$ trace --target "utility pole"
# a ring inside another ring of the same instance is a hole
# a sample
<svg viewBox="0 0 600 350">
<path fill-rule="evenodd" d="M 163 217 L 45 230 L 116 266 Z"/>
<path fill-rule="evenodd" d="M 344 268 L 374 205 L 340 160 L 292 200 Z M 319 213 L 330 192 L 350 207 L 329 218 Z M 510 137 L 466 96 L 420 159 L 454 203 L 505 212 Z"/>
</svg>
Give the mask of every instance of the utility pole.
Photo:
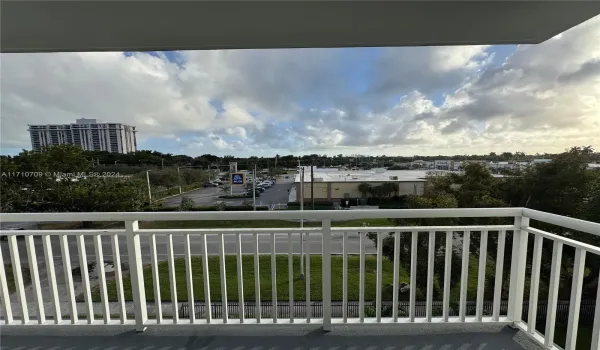
<svg viewBox="0 0 600 350">
<path fill-rule="evenodd" d="M 149 199 L 149 200 L 150 205 L 152 200 L 151 193 L 151 189 L 149 175 L 149 171 L 151 170 L 147 170 L 146 172 L 147 178 L 147 183 Z"/>
<path fill-rule="evenodd" d="M 256 211 L 256 192 L 255 194 L 256 188 L 256 163 L 255 165 L 252 178 L 253 186 L 253 210 Z"/>
<path fill-rule="evenodd" d="M 177 167 L 178 181 L 179 189 L 179 193 L 182 194 L 181 180 L 180 177 L 180 167 Z"/>
<path fill-rule="evenodd" d="M 312 206 L 312 210 L 316 209 L 315 208 L 314 197 L 314 158 L 312 159 L 311 168 L 311 194 Z"/>
<path fill-rule="evenodd" d="M 165 159 L 161 158 L 161 168 L 164 169 L 164 160 Z"/>
</svg>

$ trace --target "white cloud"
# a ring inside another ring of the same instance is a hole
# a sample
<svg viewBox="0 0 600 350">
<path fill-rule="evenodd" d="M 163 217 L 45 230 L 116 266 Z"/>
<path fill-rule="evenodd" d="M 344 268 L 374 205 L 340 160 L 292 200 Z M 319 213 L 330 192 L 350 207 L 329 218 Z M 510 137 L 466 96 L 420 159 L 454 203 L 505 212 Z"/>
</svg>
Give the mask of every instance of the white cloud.
<svg viewBox="0 0 600 350">
<path fill-rule="evenodd" d="M 180 52 L 175 64 L 166 55 L 103 53 L 1 54 L 1 147 L 29 148 L 28 124 L 66 123 L 82 117 L 95 118 L 137 125 L 140 141 L 171 140 L 182 152 L 191 154 L 216 153 L 220 154 L 346 152 L 403 154 L 476 153 L 505 150 L 534 152 L 559 151 L 572 145 L 600 144 L 600 18 L 595 18 L 540 45 L 519 46 L 514 54 L 499 63 L 494 63 L 494 48 L 485 46 L 349 49 L 252 50 Z"/>
</svg>

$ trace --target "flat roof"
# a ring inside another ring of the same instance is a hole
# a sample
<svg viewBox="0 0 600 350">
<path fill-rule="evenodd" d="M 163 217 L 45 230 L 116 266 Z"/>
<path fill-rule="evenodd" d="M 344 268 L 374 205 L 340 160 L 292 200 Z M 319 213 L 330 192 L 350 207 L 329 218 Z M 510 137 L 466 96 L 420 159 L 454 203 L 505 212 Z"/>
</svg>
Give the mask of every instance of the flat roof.
<svg viewBox="0 0 600 350">
<path fill-rule="evenodd" d="M 422 170 L 387 170 L 383 171 L 363 170 L 353 171 L 349 170 L 325 169 L 315 169 L 314 174 L 315 182 L 425 182 L 429 173 L 433 173 L 436 171 Z M 307 172 L 305 169 L 305 182 L 310 182 L 310 168 Z M 296 173 L 295 182 L 300 182 L 300 175 Z M 398 180 L 391 180 L 389 176 L 397 176 Z"/>
</svg>

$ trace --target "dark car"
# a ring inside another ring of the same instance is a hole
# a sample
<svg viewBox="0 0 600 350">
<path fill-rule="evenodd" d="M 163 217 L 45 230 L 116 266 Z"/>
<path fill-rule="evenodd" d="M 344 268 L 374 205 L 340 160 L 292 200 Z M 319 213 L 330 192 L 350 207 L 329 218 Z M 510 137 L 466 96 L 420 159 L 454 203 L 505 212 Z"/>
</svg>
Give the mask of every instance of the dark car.
<svg viewBox="0 0 600 350">
<path fill-rule="evenodd" d="M 246 193 L 247 196 L 251 196 L 253 195 L 253 191 L 251 190 L 247 190 Z M 257 190 L 255 190 L 255 196 L 258 197 L 260 196 L 260 192 L 257 188 Z"/>
<path fill-rule="evenodd" d="M 8 228 L 3 230 L 11 231 L 16 230 L 24 230 L 24 228 Z M 2 235 L 1 237 L 0 235 L 0 240 L 4 240 L 4 241 L 8 240 L 8 235 Z M 19 235 L 21 236 L 17 236 L 17 238 L 22 238 L 25 236 Z"/>
<path fill-rule="evenodd" d="M 257 190 L 261 193 L 265 192 L 266 190 L 264 187 L 258 186 L 257 185 L 256 190 Z"/>
</svg>

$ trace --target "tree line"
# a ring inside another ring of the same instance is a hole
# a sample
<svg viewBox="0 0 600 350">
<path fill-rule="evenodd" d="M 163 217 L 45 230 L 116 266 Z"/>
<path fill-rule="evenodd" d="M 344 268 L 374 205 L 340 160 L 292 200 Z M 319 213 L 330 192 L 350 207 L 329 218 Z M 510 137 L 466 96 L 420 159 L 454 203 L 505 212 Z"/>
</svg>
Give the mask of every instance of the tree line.
<svg viewBox="0 0 600 350">
<path fill-rule="evenodd" d="M 560 215 L 596 222 L 600 222 L 600 171 L 589 170 L 586 165 L 594 155 L 592 147 L 574 147 L 569 150 L 553 157 L 553 161 L 549 163 L 539 164 L 505 177 L 494 177 L 486 167 L 476 163 L 467 163 L 463 172 L 429 177 L 423 196 L 410 195 L 403 198 L 404 208 L 479 208 L 502 207 L 525 207 Z M 396 226 L 448 226 L 512 224 L 511 218 L 425 218 L 423 219 L 396 219 L 392 220 Z M 600 272 L 600 257 L 589 253 L 586 262 L 586 273 L 584 281 L 584 296 L 595 295 L 598 276 Z M 532 221 L 532 226 L 575 239 L 593 245 L 600 246 L 600 237 L 585 233 Z M 428 241 L 426 235 L 421 234 L 418 240 L 417 288 L 426 288 Z M 562 297 L 569 298 L 572 274 L 567 273 L 572 269 L 574 258 L 574 250 L 565 248 L 562 263 L 561 288 Z M 508 231 L 504 264 L 505 268 L 503 280 L 507 291 L 512 244 L 512 232 Z M 548 292 L 543 280 L 549 278 L 551 254 L 542 255 L 542 285 L 540 289 L 540 299 Z M 410 267 L 411 245 L 411 238 L 401 240 L 401 263 L 408 271 Z M 497 251 L 498 235 L 495 231 L 489 234 L 487 251 L 491 261 L 495 261 Z M 382 252 L 388 258 L 393 261 L 394 251 L 394 237 L 390 234 L 383 239 Z M 454 247 L 451 271 L 461 271 L 461 247 Z M 471 254 L 479 254 L 481 232 L 471 233 L 470 248 Z M 437 263 L 435 267 L 436 281 L 441 281 L 445 267 L 443 263 Z M 436 252 L 444 248 L 445 236 L 439 233 L 436 236 Z M 532 259 L 533 235 L 529 236 L 528 262 Z M 552 252 L 552 241 L 544 240 L 543 251 Z M 451 287 L 459 283 L 460 274 L 452 274 Z M 493 279 L 488 279 L 486 293 L 493 293 Z M 441 297 L 439 286 L 434 291 L 435 297 Z M 368 192 L 369 188 L 365 186 L 360 188 L 361 192 Z M 376 234 L 369 234 L 370 238 L 376 243 Z M 456 232 L 458 237 L 463 234 Z"/>
</svg>

